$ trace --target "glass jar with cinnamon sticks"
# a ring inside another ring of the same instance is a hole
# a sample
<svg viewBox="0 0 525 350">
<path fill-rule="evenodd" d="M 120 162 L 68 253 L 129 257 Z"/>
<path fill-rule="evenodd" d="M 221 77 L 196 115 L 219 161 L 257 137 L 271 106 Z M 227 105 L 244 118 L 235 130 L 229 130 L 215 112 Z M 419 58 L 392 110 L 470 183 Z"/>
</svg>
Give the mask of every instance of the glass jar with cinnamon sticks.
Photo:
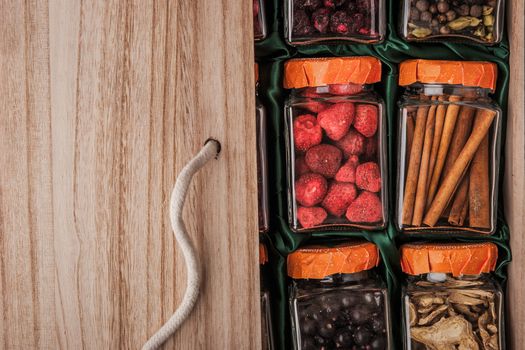
<svg viewBox="0 0 525 350">
<path fill-rule="evenodd" d="M 399 84 L 407 89 L 400 103 L 398 143 L 398 168 L 396 221 L 398 229 L 406 233 L 436 232 L 453 233 L 460 231 L 482 234 L 491 234 L 495 232 L 497 213 L 497 198 L 501 121 L 501 109 L 488 97 L 495 89 L 497 74 L 496 64 L 488 62 L 409 60 L 400 64 Z"/>
</svg>

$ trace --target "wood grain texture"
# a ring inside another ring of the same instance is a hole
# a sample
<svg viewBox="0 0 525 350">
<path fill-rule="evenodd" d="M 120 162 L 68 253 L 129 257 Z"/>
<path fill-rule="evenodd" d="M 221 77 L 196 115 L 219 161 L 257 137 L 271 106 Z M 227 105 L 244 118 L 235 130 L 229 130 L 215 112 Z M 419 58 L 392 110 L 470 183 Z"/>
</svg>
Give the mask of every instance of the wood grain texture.
<svg viewBox="0 0 525 350">
<path fill-rule="evenodd" d="M 509 100 L 507 120 L 504 191 L 505 213 L 510 229 L 510 243 L 512 251 L 512 262 L 509 268 L 507 307 L 509 317 L 508 334 L 510 340 L 509 349 L 523 349 L 525 342 L 525 238 L 523 232 L 525 225 L 525 127 L 524 119 L 525 113 L 524 83 L 525 85 L 524 62 L 525 53 L 524 46 L 525 29 L 524 31 L 525 11 L 524 1 L 514 0 L 507 3 L 507 14 L 508 32 L 511 52 L 510 59 L 511 70 Z"/>
<path fill-rule="evenodd" d="M 186 223 L 205 268 L 202 294 L 196 309 L 178 334 L 165 347 L 169 349 L 255 349 L 260 348 L 257 204 L 252 31 L 250 2 L 223 1 L 166 0 L 18 1 L 0 0 L 0 296 L 0 349 L 137 349 L 171 315 L 183 296 L 186 275 L 183 258 L 174 241 L 168 218 L 169 195 L 179 170 L 210 136 L 222 142 L 222 154 L 195 177 L 185 209 Z"/>
</svg>

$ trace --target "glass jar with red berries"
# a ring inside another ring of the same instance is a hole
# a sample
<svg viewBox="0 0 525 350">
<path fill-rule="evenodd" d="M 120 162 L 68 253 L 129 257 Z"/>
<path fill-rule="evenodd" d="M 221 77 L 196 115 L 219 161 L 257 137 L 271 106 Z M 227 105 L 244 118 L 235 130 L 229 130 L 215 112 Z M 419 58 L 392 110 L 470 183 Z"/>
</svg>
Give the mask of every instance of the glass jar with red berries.
<svg viewBox="0 0 525 350">
<path fill-rule="evenodd" d="M 319 43 L 334 43 L 347 41 L 359 43 L 377 43 L 383 40 L 386 26 L 385 5 L 384 0 L 285 0 L 285 36 L 288 43 L 292 45 L 299 45 Z"/>
<path fill-rule="evenodd" d="M 289 301 L 292 324 L 292 337 L 295 350 L 324 349 L 359 349 L 382 350 L 392 348 L 388 292 L 383 281 L 374 270 L 379 263 L 379 254 L 376 246 L 369 242 L 349 242 L 332 247 L 320 246 L 313 246 L 301 248 L 288 256 L 287 263 L 288 274 L 292 279 L 289 289 Z"/>
<path fill-rule="evenodd" d="M 381 80 L 381 62 L 374 57 L 343 57 L 336 58 L 295 59 L 285 62 L 284 88 L 292 89 L 291 95 L 285 105 L 285 113 L 287 152 L 289 222 L 293 231 L 322 229 L 383 229 L 387 221 L 386 140 L 386 125 L 383 100 L 372 90 L 372 85 Z"/>
<path fill-rule="evenodd" d="M 266 24 L 265 13 L 264 0 L 253 0 L 253 16 L 254 34 L 254 38 L 256 42 L 261 41 L 265 39 L 267 35 L 267 28 Z"/>
<path fill-rule="evenodd" d="M 260 274 L 260 284 L 261 306 L 261 330 L 262 350 L 274 350 L 274 341 L 272 324 L 270 294 L 267 284 L 265 267 L 268 261 L 268 252 L 265 244 L 260 243 L 259 248 Z"/>
<path fill-rule="evenodd" d="M 422 42 L 432 41 L 473 42 L 488 45 L 492 45 L 501 41 L 503 32 L 504 10 L 505 0 L 401 0 L 402 14 L 400 24 L 400 33 L 404 40 Z"/>
<path fill-rule="evenodd" d="M 256 97 L 256 128 L 257 158 L 258 198 L 259 226 L 259 232 L 267 232 L 269 228 L 268 188 L 268 167 L 267 156 L 266 133 L 266 111 L 264 105 L 260 102 L 258 94 L 258 66 L 255 62 Z"/>
</svg>

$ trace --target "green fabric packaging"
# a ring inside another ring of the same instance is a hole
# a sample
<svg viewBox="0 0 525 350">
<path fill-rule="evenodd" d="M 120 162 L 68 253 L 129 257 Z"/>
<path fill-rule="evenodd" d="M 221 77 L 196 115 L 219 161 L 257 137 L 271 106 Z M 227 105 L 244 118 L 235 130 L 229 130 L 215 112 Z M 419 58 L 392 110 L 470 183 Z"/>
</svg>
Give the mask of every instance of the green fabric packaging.
<svg viewBox="0 0 525 350">
<path fill-rule="evenodd" d="M 504 287 L 506 276 L 506 267 L 511 259 L 511 255 L 508 240 L 509 231 L 504 219 L 501 195 L 498 216 L 498 227 L 495 235 L 484 237 L 474 237 L 467 235 L 458 235 L 453 238 L 432 234 L 425 234 L 422 238 L 408 237 L 397 232 L 391 222 L 386 231 L 292 233 L 288 225 L 288 214 L 283 105 L 290 92 L 282 88 L 283 66 L 286 59 L 303 57 L 360 56 L 368 55 L 378 57 L 383 63 L 382 81 L 373 88 L 382 96 L 386 104 L 388 125 L 389 187 L 394 190 L 396 164 L 393 156 L 396 146 L 397 102 L 403 89 L 398 86 L 398 64 L 404 60 L 414 58 L 452 60 L 492 61 L 498 65 L 498 84 L 493 98 L 503 110 L 503 135 L 505 135 L 509 69 L 508 60 L 509 53 L 506 33 L 501 44 L 493 46 L 472 45 L 452 43 L 418 44 L 402 41 L 396 31 L 399 13 L 398 1 L 387 0 L 387 33 L 385 42 L 375 45 L 322 45 L 291 47 L 285 44 L 283 34 L 283 0 L 265 1 L 269 38 L 255 45 L 256 57 L 260 70 L 259 95 L 268 112 L 268 130 L 269 198 L 271 230 L 268 235 L 271 242 L 269 249 L 269 288 L 271 293 L 274 330 L 276 349 L 292 349 L 287 287 L 289 281 L 286 272 L 286 256 L 297 249 L 300 245 L 333 242 L 351 237 L 361 237 L 376 243 L 380 249 L 382 260 L 380 271 L 389 288 L 392 309 L 392 318 L 395 349 L 402 349 L 401 311 L 399 307 L 400 293 L 403 276 L 399 264 L 398 246 L 404 242 L 422 240 L 491 241 L 499 246 L 499 259 L 496 275 Z M 393 217 L 395 192 L 389 191 L 389 217 Z M 504 160 L 500 162 L 500 183 L 503 178 Z M 505 149 L 503 140 L 502 156 Z"/>
</svg>

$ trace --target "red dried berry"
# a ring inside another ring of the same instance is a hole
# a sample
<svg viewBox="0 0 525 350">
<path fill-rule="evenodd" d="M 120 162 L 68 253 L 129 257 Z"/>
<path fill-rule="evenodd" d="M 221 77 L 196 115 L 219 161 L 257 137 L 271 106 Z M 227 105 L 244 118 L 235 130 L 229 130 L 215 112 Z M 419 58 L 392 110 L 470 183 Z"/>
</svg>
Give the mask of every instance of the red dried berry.
<svg viewBox="0 0 525 350">
<path fill-rule="evenodd" d="M 321 202 L 325 196 L 327 191 L 327 183 L 326 179 L 322 176 L 318 174 L 309 173 L 309 174 L 302 175 L 299 179 L 295 181 L 295 197 L 298 203 L 304 206 L 309 207 L 313 206 Z"/>
<path fill-rule="evenodd" d="M 328 8 L 332 8 L 333 9 L 340 6 L 344 4 L 346 0 L 324 0 L 324 6 Z"/>
<path fill-rule="evenodd" d="M 309 228 L 317 226 L 323 223 L 327 216 L 327 212 L 323 208 L 319 207 L 303 207 L 299 206 L 297 209 L 297 218 L 299 222 L 303 228 Z"/>
<path fill-rule="evenodd" d="M 302 108 L 309 111 L 313 113 L 319 113 L 331 105 L 328 103 L 317 101 L 309 101 L 302 104 L 301 103 L 301 108 Z"/>
<path fill-rule="evenodd" d="M 327 144 L 320 144 L 312 147 L 306 152 L 305 159 L 308 166 L 313 172 L 320 174 L 328 178 L 333 178 L 339 169 L 342 158 L 342 152 L 337 147 Z"/>
<path fill-rule="evenodd" d="M 306 163 L 305 158 L 306 157 L 299 157 L 295 159 L 295 177 L 297 178 L 307 173 L 311 172 L 311 171 Z"/>
<path fill-rule="evenodd" d="M 340 102 L 328 107 L 318 114 L 317 119 L 319 124 L 324 130 L 329 138 L 336 141 L 339 140 L 346 135 L 353 121 L 355 113 L 354 103 L 348 102 Z"/>
<path fill-rule="evenodd" d="M 365 137 L 356 131 L 351 128 L 347 135 L 346 135 L 338 141 L 336 143 L 337 147 L 339 147 L 343 152 L 346 159 L 352 155 L 359 155 L 363 153 L 364 149 Z"/>
<path fill-rule="evenodd" d="M 351 20 L 349 15 L 344 11 L 337 11 L 331 16 L 330 21 L 330 29 L 332 33 L 343 34 L 347 34 L 349 33 L 349 29 L 351 25 Z"/>
<path fill-rule="evenodd" d="M 377 163 L 373 162 L 369 162 L 361 164 L 357 167 L 356 172 L 356 185 L 361 189 L 372 192 L 379 192 L 381 189 L 381 176 L 380 169 Z"/>
<path fill-rule="evenodd" d="M 313 28 L 311 25 L 309 17 L 304 10 L 300 9 L 294 10 L 293 29 L 293 35 L 301 37 L 302 36 L 307 36 L 313 32 Z"/>
<path fill-rule="evenodd" d="M 320 7 L 322 3 L 322 0 L 294 0 L 293 3 L 294 3 L 294 7 L 298 9 L 302 9 L 306 10 L 313 11 Z"/>
<path fill-rule="evenodd" d="M 260 8 L 259 7 L 259 0 L 253 0 L 253 15 L 254 17 L 258 16 Z"/>
<path fill-rule="evenodd" d="M 312 14 L 312 22 L 314 27 L 318 32 L 322 33 L 326 33 L 329 25 L 330 17 L 330 10 L 326 8 L 321 8 L 317 10 Z"/>
<path fill-rule="evenodd" d="M 359 164 L 359 159 L 356 155 L 352 155 L 344 165 L 339 169 L 334 178 L 337 181 L 342 182 L 355 183 L 356 177 L 356 169 Z"/>
<path fill-rule="evenodd" d="M 328 213 L 337 217 L 341 217 L 346 211 L 348 207 L 355 199 L 357 195 L 357 191 L 355 185 L 352 183 L 346 183 L 332 182 L 329 187 L 328 191 L 324 199 L 321 203 L 322 207 L 326 209 Z"/>
<path fill-rule="evenodd" d="M 372 223 L 382 221 L 383 217 L 381 199 L 375 194 L 367 191 L 363 191 L 350 205 L 347 210 L 346 214 L 346 218 L 351 222 L 358 223 Z"/>
<path fill-rule="evenodd" d="M 298 116 L 298 117 L 294 119 L 293 124 L 293 129 L 294 145 L 296 150 L 301 151 L 306 151 L 311 147 L 320 144 L 322 139 L 322 130 L 317 120 L 313 115 L 309 114 Z"/>
<path fill-rule="evenodd" d="M 354 33 L 358 33 L 359 30 L 363 27 L 365 23 L 365 19 L 363 14 L 361 13 L 355 13 L 351 16 L 350 20 L 351 26 L 349 26 L 349 32 Z"/>
<path fill-rule="evenodd" d="M 378 144 L 377 135 L 374 137 L 370 138 L 366 138 L 365 143 L 363 159 L 368 160 L 377 160 L 377 154 Z"/>
<path fill-rule="evenodd" d="M 362 134 L 367 137 L 372 137 L 376 133 L 378 125 L 378 110 L 375 105 L 367 104 L 358 104 L 356 108 L 354 124 L 354 128 Z"/>
<path fill-rule="evenodd" d="M 343 96 L 357 94 L 363 91 L 363 89 L 362 85 L 354 84 L 332 84 L 330 85 L 329 86 L 329 93 L 333 95 L 345 95 Z"/>
</svg>

